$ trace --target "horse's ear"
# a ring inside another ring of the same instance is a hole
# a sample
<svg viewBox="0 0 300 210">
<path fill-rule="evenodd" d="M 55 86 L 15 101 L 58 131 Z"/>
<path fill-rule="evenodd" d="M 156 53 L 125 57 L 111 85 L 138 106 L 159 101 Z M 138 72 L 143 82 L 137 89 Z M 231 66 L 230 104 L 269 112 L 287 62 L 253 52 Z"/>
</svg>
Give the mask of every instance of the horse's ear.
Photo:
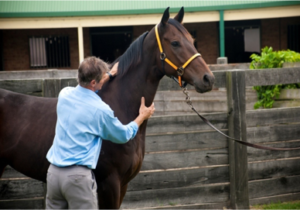
<svg viewBox="0 0 300 210">
<path fill-rule="evenodd" d="M 178 13 L 174 18 L 176 20 L 180 23 L 182 23 L 184 15 L 184 7 L 181 7 L 180 11 Z"/>
<path fill-rule="evenodd" d="M 167 8 L 166 9 L 164 12 L 163 16 L 161 20 L 161 24 L 164 25 L 166 25 L 170 15 L 169 14 L 169 7 Z"/>
</svg>

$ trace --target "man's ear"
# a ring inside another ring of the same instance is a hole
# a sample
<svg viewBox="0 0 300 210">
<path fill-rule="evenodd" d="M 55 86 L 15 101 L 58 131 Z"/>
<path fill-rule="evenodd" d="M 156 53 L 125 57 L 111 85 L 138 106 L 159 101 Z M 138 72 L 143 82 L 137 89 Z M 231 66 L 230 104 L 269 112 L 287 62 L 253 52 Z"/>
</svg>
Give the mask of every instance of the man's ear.
<svg viewBox="0 0 300 210">
<path fill-rule="evenodd" d="M 96 83 L 96 80 L 95 79 L 90 82 L 91 87 L 95 87 Z"/>
</svg>

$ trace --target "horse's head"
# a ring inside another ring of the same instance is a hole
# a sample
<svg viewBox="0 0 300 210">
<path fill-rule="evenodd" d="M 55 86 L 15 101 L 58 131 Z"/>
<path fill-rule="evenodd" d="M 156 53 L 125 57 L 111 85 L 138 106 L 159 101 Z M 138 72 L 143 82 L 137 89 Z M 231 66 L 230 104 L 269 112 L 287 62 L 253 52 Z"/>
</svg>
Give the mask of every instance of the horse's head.
<svg viewBox="0 0 300 210">
<path fill-rule="evenodd" d="M 197 51 L 193 44 L 194 40 L 188 31 L 183 27 L 182 22 L 184 14 L 183 6 L 178 14 L 172 19 L 169 18 L 169 8 L 166 9 L 164 13 L 160 23 L 156 27 L 156 37 L 159 47 L 160 53 L 161 51 L 160 57 L 165 63 L 163 69 L 166 75 L 171 76 L 177 77 L 181 79 L 191 85 L 195 86 L 196 91 L 201 93 L 209 91 L 212 89 L 215 80 L 214 76 L 201 56 Z M 158 43 L 161 42 L 161 45 Z"/>
</svg>

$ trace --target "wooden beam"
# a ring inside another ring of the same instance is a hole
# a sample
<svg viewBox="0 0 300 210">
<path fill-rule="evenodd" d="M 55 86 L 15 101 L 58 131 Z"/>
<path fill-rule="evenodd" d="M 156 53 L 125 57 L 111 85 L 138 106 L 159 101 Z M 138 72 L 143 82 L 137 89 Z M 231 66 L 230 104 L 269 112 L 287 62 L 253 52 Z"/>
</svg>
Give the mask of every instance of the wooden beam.
<svg viewBox="0 0 300 210">
<path fill-rule="evenodd" d="M 238 71 L 228 71 L 226 75 L 227 91 L 228 115 L 228 130 L 229 136 L 243 141 L 247 141 L 246 119 L 245 80 L 245 71 L 242 70 Z M 236 209 L 249 209 L 248 179 L 248 168 L 247 151 L 247 147 L 243 145 L 235 143 L 234 141 L 229 140 L 229 162 L 230 184 L 230 204 L 231 208 Z"/>
<path fill-rule="evenodd" d="M 79 65 L 84 59 L 84 45 L 83 34 L 83 30 L 82 26 L 78 26 L 78 41 L 79 57 Z"/>
<path fill-rule="evenodd" d="M 61 80 L 59 79 L 45 79 L 43 82 L 43 96 L 46 97 L 53 97 L 57 98 L 61 89 Z"/>
<path fill-rule="evenodd" d="M 1 209 L 45 209 L 44 204 L 44 198 L 42 197 L 33 197 L 35 198 L 17 199 L 12 199 L 4 200 L 0 200 L 0 205 Z"/>
<path fill-rule="evenodd" d="M 300 179 L 300 175 L 294 175 L 292 176 L 287 176 L 271 178 L 270 179 L 254 180 L 249 182 L 249 195 L 250 199 L 255 199 L 270 196 L 278 195 L 282 195 L 292 193 L 298 193 L 299 191 Z"/>
<path fill-rule="evenodd" d="M 78 70 L 25 70 L 23 71 L 4 71 L 0 72 L 0 81 L 5 80 L 18 80 L 20 79 L 24 80 L 37 79 L 64 78 L 76 78 L 78 73 Z"/>
<path fill-rule="evenodd" d="M 178 205 L 178 204 L 183 205 L 197 203 L 205 203 L 207 204 L 212 203 L 216 203 L 227 202 L 229 198 L 229 183 L 222 183 L 218 184 L 207 185 L 194 187 L 184 187 L 160 189 L 152 189 L 140 191 L 135 191 L 127 192 L 124 198 L 121 208 L 128 209 L 126 208 L 134 209 L 149 208 L 149 204 L 152 207 L 159 207 L 163 206 Z"/>
<path fill-rule="evenodd" d="M 283 84 L 287 84 L 300 83 L 300 67 L 292 67 L 290 68 L 286 68 L 264 69 L 254 70 L 248 69 L 244 70 L 245 72 L 245 85 L 248 86 L 259 86 L 268 85 Z M 225 79 L 227 70 L 223 70 L 221 71 L 213 71 L 214 76 L 215 74 L 216 81 L 214 86 L 217 87 L 226 87 Z M 241 71 L 239 70 L 228 70 L 231 71 Z"/>
<path fill-rule="evenodd" d="M 201 150 L 183 151 L 156 153 L 146 154 L 144 158 L 143 164 L 140 170 L 162 170 L 178 168 L 189 167 L 206 166 L 217 165 L 221 165 L 228 164 L 228 152 L 227 148 L 220 148 L 222 149 L 215 148 L 211 148 L 213 149 Z"/>
<path fill-rule="evenodd" d="M 0 80 L 0 88 L 24 94 L 38 96 L 42 96 L 43 82 L 43 80 L 41 79 L 23 80 L 19 79 L 21 80 Z"/>
</svg>

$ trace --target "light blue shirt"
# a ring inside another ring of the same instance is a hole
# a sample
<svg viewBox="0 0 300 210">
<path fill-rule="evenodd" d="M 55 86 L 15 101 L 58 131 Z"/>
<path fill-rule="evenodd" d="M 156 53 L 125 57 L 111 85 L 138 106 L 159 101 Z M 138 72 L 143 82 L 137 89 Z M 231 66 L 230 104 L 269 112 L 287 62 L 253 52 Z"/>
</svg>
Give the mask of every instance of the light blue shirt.
<svg viewBox="0 0 300 210">
<path fill-rule="evenodd" d="M 54 142 L 46 156 L 49 162 L 57 166 L 62 167 L 73 165 L 83 165 L 93 169 L 96 167 L 100 152 L 103 139 L 109 140 L 115 143 L 121 144 L 125 143 L 134 138 L 138 130 L 138 125 L 133 121 L 125 126 L 115 117 L 113 112 L 109 106 L 94 92 L 79 85 L 76 88 L 72 87 L 67 87 L 61 90 L 58 98 L 57 109 L 57 119 Z"/>
</svg>

